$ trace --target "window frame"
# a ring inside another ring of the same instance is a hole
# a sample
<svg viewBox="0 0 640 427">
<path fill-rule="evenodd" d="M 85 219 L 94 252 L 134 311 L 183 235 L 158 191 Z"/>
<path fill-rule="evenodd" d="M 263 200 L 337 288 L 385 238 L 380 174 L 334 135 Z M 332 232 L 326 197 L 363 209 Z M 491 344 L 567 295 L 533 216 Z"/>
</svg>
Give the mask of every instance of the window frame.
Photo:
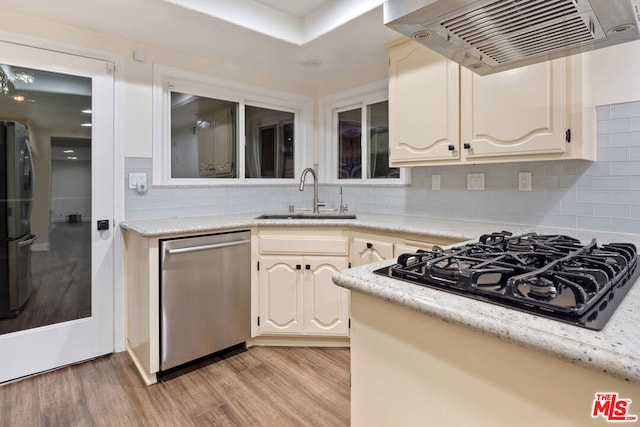
<svg viewBox="0 0 640 427">
<path fill-rule="evenodd" d="M 313 121 L 313 98 L 205 75 L 162 65 L 154 64 L 153 105 L 153 156 L 152 185 L 159 187 L 208 187 L 254 185 L 286 185 L 295 184 L 305 165 L 310 164 L 313 151 L 310 125 Z M 171 91 L 234 102 L 238 104 L 237 125 L 238 141 L 237 178 L 171 178 Z M 294 113 L 294 178 L 246 178 L 245 137 L 245 106 L 252 106 Z"/>
<path fill-rule="evenodd" d="M 321 148 L 323 161 L 320 170 L 321 181 L 328 184 L 351 185 L 406 186 L 410 184 L 410 174 L 407 168 L 400 168 L 400 178 L 368 178 L 369 148 L 369 125 L 367 115 L 367 106 L 379 102 L 388 101 L 388 83 L 386 79 L 373 83 L 357 87 L 347 91 L 323 97 L 319 102 L 319 122 L 323 124 L 319 130 L 319 140 L 322 141 Z M 351 110 L 361 108 L 362 132 L 361 142 L 362 164 L 362 173 L 361 178 L 349 179 L 338 179 L 338 157 L 339 151 L 338 144 L 338 113 Z"/>
</svg>

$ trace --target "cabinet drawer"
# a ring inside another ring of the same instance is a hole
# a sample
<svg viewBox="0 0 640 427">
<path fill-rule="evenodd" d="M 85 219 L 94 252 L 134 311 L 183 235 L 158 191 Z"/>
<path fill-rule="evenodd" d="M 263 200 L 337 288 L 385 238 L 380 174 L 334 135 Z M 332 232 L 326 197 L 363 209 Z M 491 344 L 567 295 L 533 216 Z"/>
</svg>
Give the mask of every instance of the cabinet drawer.
<svg viewBox="0 0 640 427">
<path fill-rule="evenodd" d="M 307 255 L 325 254 L 340 255 L 348 255 L 348 239 L 341 237 L 313 237 L 315 238 L 292 236 L 262 236 L 260 239 L 260 252 L 263 254 L 292 254 L 299 253 Z"/>
</svg>

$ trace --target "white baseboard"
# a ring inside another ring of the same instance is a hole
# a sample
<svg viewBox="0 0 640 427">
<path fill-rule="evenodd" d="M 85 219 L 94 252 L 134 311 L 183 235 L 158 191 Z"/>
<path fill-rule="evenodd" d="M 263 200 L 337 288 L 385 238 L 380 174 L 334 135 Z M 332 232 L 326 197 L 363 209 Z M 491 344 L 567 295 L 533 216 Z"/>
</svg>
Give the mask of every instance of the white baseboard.
<svg viewBox="0 0 640 427">
<path fill-rule="evenodd" d="M 45 252 L 49 251 L 50 247 L 49 241 L 45 243 L 36 243 L 31 245 L 31 251 L 34 252 Z"/>
</svg>

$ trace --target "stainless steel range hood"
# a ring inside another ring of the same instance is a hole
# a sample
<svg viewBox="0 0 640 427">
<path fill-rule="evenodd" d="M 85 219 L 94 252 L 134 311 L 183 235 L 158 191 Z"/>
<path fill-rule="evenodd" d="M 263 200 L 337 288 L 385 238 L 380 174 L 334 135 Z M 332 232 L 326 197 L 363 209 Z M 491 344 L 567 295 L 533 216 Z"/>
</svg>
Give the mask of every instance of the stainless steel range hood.
<svg viewBox="0 0 640 427">
<path fill-rule="evenodd" d="M 387 0 L 384 4 L 384 19 L 387 26 L 417 41 L 481 75 L 485 75 L 634 40 L 640 39 L 640 9 L 635 0 Z"/>
</svg>

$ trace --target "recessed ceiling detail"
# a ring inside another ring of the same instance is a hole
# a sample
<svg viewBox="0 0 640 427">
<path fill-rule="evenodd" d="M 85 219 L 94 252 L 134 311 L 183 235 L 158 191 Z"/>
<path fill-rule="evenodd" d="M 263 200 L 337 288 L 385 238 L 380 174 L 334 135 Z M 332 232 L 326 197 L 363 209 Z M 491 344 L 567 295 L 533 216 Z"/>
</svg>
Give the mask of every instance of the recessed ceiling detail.
<svg viewBox="0 0 640 427">
<path fill-rule="evenodd" d="M 384 0 L 351 0 L 347 1 L 333 0 L 236 0 L 232 1 L 224 0 L 209 0 L 205 2 L 200 0 L 162 0 L 188 9 L 214 17 L 281 40 L 301 46 L 323 35 L 381 5 Z"/>
</svg>

